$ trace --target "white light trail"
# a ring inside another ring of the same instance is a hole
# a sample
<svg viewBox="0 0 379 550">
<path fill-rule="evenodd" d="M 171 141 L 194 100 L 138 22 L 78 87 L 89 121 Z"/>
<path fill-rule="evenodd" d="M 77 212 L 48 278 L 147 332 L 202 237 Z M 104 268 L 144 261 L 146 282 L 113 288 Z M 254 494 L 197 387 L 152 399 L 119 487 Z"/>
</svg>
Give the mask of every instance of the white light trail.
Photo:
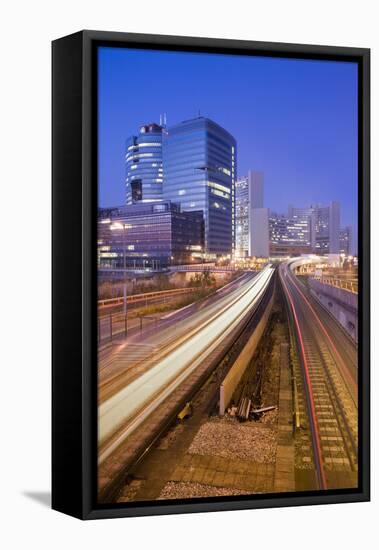
<svg viewBox="0 0 379 550">
<path fill-rule="evenodd" d="M 242 319 L 248 310 L 258 303 L 267 288 L 274 271 L 271 266 L 267 266 L 264 270 L 253 279 L 241 287 L 239 295 L 214 316 L 201 324 L 182 340 L 179 340 L 177 347 L 157 364 L 99 406 L 98 415 L 98 422 L 99 444 L 102 445 L 106 441 L 123 425 L 127 424 L 121 435 L 100 453 L 99 462 L 103 460 L 150 414 L 159 406 L 161 402 L 177 388 L 201 363 L 238 324 Z"/>
</svg>

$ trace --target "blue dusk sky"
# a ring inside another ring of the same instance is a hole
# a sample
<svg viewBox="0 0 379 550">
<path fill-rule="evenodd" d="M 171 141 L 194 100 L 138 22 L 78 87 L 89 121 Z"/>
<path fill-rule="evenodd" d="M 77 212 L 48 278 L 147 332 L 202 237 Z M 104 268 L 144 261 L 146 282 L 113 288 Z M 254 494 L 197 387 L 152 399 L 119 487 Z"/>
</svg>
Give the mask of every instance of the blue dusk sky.
<svg viewBox="0 0 379 550">
<path fill-rule="evenodd" d="M 357 64 L 347 62 L 322 61 L 157 51 L 101 47 L 99 51 L 99 102 L 98 109 L 99 131 L 99 206 L 110 206 L 123 204 L 125 195 L 125 141 L 129 136 L 137 134 L 142 123 L 159 122 L 160 113 L 167 113 L 167 126 L 172 125 L 201 114 L 212 119 L 232 134 L 237 142 L 237 176 L 245 175 L 249 169 L 263 171 L 265 184 L 265 206 L 278 213 L 287 212 L 288 204 L 303 206 L 336 200 L 341 202 L 341 225 L 352 225 L 355 233 L 357 226 L 357 142 Z"/>
</svg>

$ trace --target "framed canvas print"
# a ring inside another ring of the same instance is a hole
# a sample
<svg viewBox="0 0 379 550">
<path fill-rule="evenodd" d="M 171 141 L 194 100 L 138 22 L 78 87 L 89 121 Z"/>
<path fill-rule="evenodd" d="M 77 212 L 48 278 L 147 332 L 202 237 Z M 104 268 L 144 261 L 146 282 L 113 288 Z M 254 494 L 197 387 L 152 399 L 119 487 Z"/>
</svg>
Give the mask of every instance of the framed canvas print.
<svg viewBox="0 0 379 550">
<path fill-rule="evenodd" d="M 83 519 L 361 501 L 369 500 L 369 49 L 84 31 L 53 41 L 53 508 Z"/>
</svg>

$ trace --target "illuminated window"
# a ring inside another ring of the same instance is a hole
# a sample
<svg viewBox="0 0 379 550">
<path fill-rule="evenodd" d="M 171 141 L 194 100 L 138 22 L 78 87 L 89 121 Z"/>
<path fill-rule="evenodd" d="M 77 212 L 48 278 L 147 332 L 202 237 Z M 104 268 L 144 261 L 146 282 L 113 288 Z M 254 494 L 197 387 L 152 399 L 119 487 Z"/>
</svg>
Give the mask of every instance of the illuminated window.
<svg viewBox="0 0 379 550">
<path fill-rule="evenodd" d="M 219 171 L 220 171 L 225 174 L 229 176 L 231 175 L 231 174 L 230 170 L 224 167 L 219 167 Z"/>
<path fill-rule="evenodd" d="M 178 195 L 179 195 L 181 196 L 186 194 L 186 190 L 182 189 L 178 191 Z"/>
<path fill-rule="evenodd" d="M 130 161 L 130 160 L 134 161 L 136 159 L 146 157 L 152 157 L 153 155 L 153 153 L 132 153 L 126 156 L 126 160 Z"/>
<path fill-rule="evenodd" d="M 217 196 L 221 197 L 225 199 L 230 199 L 230 195 L 227 193 L 225 193 L 216 189 L 211 189 L 211 193 Z"/>
<path fill-rule="evenodd" d="M 161 146 L 161 143 L 157 142 L 146 142 L 142 143 L 140 143 L 139 142 L 138 147 L 157 147 Z"/>
<path fill-rule="evenodd" d="M 230 193 L 230 189 L 227 187 L 218 183 L 210 181 L 208 181 L 208 186 L 212 188 L 217 189 L 220 191 L 222 191 L 229 194 Z"/>
</svg>

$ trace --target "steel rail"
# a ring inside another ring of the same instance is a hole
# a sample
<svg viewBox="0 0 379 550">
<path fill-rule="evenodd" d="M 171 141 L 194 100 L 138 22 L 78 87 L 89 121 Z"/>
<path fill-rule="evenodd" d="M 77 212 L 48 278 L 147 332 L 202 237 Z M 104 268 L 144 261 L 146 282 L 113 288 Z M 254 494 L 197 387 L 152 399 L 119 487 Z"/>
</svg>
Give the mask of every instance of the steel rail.
<svg viewBox="0 0 379 550">
<path fill-rule="evenodd" d="M 294 287 L 308 307 L 314 318 L 319 327 L 323 333 L 330 346 L 333 350 L 333 352 L 338 359 L 337 367 L 343 371 L 343 375 L 347 377 L 352 385 L 355 386 L 356 382 L 353 377 L 346 365 L 341 355 L 327 330 L 317 314 L 314 308 L 303 292 L 300 287 L 300 283 L 294 278 L 295 276 L 290 273 L 290 279 Z M 349 386 L 347 386 L 350 394 L 356 405 L 357 403 L 357 396 L 352 393 Z M 331 318 L 335 321 L 336 323 L 335 319 Z"/>
<path fill-rule="evenodd" d="M 280 271 L 280 278 L 286 297 L 288 303 L 295 323 L 298 345 L 300 353 L 302 367 L 305 384 L 304 385 L 309 419 L 311 431 L 312 448 L 318 485 L 320 490 L 325 490 L 327 486 L 320 439 L 319 428 L 316 413 L 312 384 L 310 377 L 308 363 L 305 351 L 304 341 L 297 314 L 295 305 L 285 279 L 285 272 L 282 276 L 282 271 Z"/>
<path fill-rule="evenodd" d="M 339 452 L 348 460 L 344 464 L 350 464 L 351 471 L 356 471 L 357 454 L 356 427 L 353 417 L 348 416 L 347 411 L 353 412 L 357 406 L 356 395 L 351 389 L 351 382 L 356 387 L 356 382 L 352 377 L 329 333 L 326 329 L 311 303 L 307 298 L 302 290 L 303 286 L 293 274 L 290 264 L 281 268 L 281 280 L 288 299 L 292 304 L 294 323 L 297 330 L 297 337 L 303 373 L 304 387 L 311 430 L 311 437 L 316 472 L 319 481 L 318 468 L 324 461 L 324 453 L 328 456 L 329 447 L 327 442 L 323 444 L 322 439 L 327 441 L 329 437 L 319 438 L 317 416 L 322 414 L 322 423 L 333 422 L 342 446 Z M 316 322 L 307 326 L 301 327 L 296 309 L 307 319 L 308 313 Z M 316 407 L 318 411 L 314 419 L 313 410 L 309 405 L 312 400 L 317 402 Z M 316 389 L 312 389 L 312 380 L 314 380 Z M 295 307 L 295 295 L 299 301 Z M 308 381 L 306 372 L 311 373 Z M 320 386 L 320 376 L 323 381 Z M 326 458 L 329 462 L 334 459 Z"/>
</svg>

